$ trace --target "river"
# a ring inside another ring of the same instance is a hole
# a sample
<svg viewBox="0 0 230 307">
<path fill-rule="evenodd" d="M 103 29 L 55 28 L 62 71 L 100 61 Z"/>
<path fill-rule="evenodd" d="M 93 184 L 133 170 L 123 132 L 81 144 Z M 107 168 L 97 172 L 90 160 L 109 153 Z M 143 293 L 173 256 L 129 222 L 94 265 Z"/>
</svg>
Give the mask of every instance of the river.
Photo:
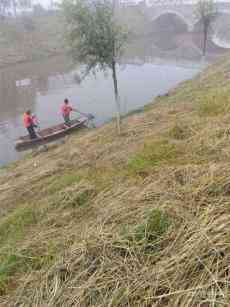
<svg viewBox="0 0 230 307">
<path fill-rule="evenodd" d="M 0 70 L 0 166 L 16 160 L 22 157 L 26 153 L 19 153 L 15 151 L 14 146 L 15 140 L 20 136 L 26 133 L 22 123 L 22 118 L 23 112 L 27 109 L 31 109 L 38 117 L 43 128 L 62 121 L 60 110 L 60 106 L 64 98 L 69 98 L 71 104 L 83 112 L 87 113 L 91 113 L 95 115 L 95 123 L 99 125 L 107 121 L 114 116 L 115 110 L 115 106 L 113 92 L 113 85 L 110 72 L 106 74 L 99 72 L 95 75 L 89 75 L 79 84 L 76 77 L 77 68 L 73 68 L 69 60 L 64 57 L 58 57 L 38 62 L 16 65 Z M 182 81 L 191 78 L 199 72 L 203 66 L 199 61 L 192 61 L 145 57 L 133 57 L 123 59 L 124 64 L 120 64 L 118 68 L 118 78 L 122 109 L 123 114 L 141 107 L 150 102 L 158 95 L 165 93 Z"/>
</svg>

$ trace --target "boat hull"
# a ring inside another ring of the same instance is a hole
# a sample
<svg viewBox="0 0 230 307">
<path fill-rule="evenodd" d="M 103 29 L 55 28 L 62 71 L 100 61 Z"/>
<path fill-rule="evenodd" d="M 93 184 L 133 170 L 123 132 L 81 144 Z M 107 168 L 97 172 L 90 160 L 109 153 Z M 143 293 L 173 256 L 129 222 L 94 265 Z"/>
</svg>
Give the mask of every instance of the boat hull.
<svg viewBox="0 0 230 307">
<path fill-rule="evenodd" d="M 15 149 L 18 151 L 22 151 L 27 149 L 36 145 L 42 145 L 47 143 L 58 139 L 74 131 L 75 130 L 83 128 L 87 126 L 88 119 L 81 119 L 77 120 L 72 120 L 70 123 L 70 127 L 68 127 L 64 124 L 63 123 L 58 125 L 52 126 L 52 127 L 41 130 L 37 133 L 40 137 L 35 139 L 30 139 L 29 135 L 21 137 L 16 141 L 15 145 Z"/>
</svg>

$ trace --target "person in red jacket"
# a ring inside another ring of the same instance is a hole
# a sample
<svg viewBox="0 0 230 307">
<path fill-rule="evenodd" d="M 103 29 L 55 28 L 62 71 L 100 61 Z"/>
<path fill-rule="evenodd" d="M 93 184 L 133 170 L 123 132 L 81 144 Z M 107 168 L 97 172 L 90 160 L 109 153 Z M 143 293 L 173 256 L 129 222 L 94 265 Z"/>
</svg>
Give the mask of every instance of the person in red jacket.
<svg viewBox="0 0 230 307">
<path fill-rule="evenodd" d="M 27 130 L 31 139 L 33 139 L 37 138 L 36 131 L 35 133 L 34 126 L 34 122 L 32 117 L 31 112 L 30 110 L 27 110 L 24 114 L 23 118 L 24 126 Z"/>
<path fill-rule="evenodd" d="M 77 112 L 77 110 L 69 105 L 69 100 L 67 99 L 65 99 L 63 104 L 61 108 L 61 112 L 65 123 L 68 127 L 69 126 L 71 125 L 70 117 L 70 113 L 73 111 Z"/>
</svg>

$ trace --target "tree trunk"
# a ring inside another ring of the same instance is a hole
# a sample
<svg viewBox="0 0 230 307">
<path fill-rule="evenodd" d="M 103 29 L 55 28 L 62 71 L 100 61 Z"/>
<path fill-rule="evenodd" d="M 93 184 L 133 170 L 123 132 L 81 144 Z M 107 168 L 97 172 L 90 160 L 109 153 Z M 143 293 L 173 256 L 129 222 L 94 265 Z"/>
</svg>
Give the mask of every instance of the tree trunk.
<svg viewBox="0 0 230 307">
<path fill-rule="evenodd" d="M 117 114 L 116 118 L 117 120 L 117 129 L 119 136 L 121 132 L 121 117 L 120 102 L 118 90 L 117 76 L 116 73 L 116 64 L 115 60 L 113 60 L 112 65 L 112 74 L 114 86 L 115 102 L 116 102 Z"/>
<path fill-rule="evenodd" d="M 206 54 L 207 43 L 208 33 L 208 28 L 205 24 L 204 26 L 204 30 L 203 35 L 204 33 L 203 42 L 203 56 L 207 55 Z"/>
</svg>

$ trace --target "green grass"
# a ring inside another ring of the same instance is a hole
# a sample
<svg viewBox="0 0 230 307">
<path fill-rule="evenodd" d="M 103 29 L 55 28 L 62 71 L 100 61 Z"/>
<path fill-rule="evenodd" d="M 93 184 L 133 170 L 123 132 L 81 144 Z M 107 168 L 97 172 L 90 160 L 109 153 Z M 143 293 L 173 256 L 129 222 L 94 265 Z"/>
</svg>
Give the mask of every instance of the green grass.
<svg viewBox="0 0 230 307">
<path fill-rule="evenodd" d="M 152 209 L 145 214 L 145 218 L 143 222 L 131 228 L 125 225 L 122 229 L 121 234 L 121 238 L 122 238 L 121 242 L 126 245 L 141 248 L 141 251 L 145 253 L 146 252 L 150 253 L 154 252 L 159 251 L 161 245 L 161 241 L 164 237 L 173 222 L 172 218 L 165 212 L 159 209 Z"/>
<path fill-rule="evenodd" d="M 22 255 L 18 255 L 13 253 L 6 256 L 5 257 L 1 256 L 0 273 L 0 294 L 4 294 L 8 285 L 10 277 L 15 274 L 16 270 L 17 272 L 20 267 L 20 270 L 24 269 L 26 265 L 27 267 L 27 259 Z"/>
<path fill-rule="evenodd" d="M 100 192 L 101 191 L 108 188 L 112 188 L 112 187 L 114 183 L 114 179 L 119 177 L 121 172 L 120 166 L 117 165 L 116 168 L 112 167 L 92 167 L 89 172 L 84 176 L 86 176 L 85 178 L 95 186 L 96 190 L 96 191 Z"/>
<path fill-rule="evenodd" d="M 39 218 L 37 213 L 34 209 L 33 207 L 21 207 L 23 208 L 18 208 L 16 209 L 10 214 L 0 222 L 0 243 L 3 244 L 9 241 L 10 242 L 14 242 L 23 238 L 26 232 L 27 227 L 32 224 L 35 224 Z"/>
<path fill-rule="evenodd" d="M 158 209 L 153 209 L 153 210 L 149 212 L 147 218 L 145 222 L 137 226 L 134 231 L 134 236 L 136 241 L 145 241 L 149 243 L 153 243 L 160 239 L 166 232 L 168 229 L 171 223 L 169 216 L 164 212 Z"/>
<path fill-rule="evenodd" d="M 196 98 L 196 105 L 199 115 L 204 116 L 216 116 L 220 114 L 222 114 L 226 112 L 229 112 L 230 108 L 230 103 L 229 88 L 223 87 L 225 88 L 215 89 L 201 96 Z"/>
<path fill-rule="evenodd" d="M 53 203 L 55 205 L 64 208 L 71 208 L 82 207 L 86 206 L 91 198 L 91 197 L 95 195 L 95 190 L 92 188 L 90 187 L 86 188 L 88 187 L 78 190 L 80 191 L 74 190 L 68 190 L 61 192 L 58 196 L 54 198 Z"/>
<path fill-rule="evenodd" d="M 77 174 L 74 172 L 70 172 L 72 173 L 67 173 L 60 175 L 61 176 L 56 175 L 53 177 L 48 178 L 45 189 L 47 194 L 53 194 L 60 191 L 65 188 L 81 181 L 81 177 Z"/>
<path fill-rule="evenodd" d="M 189 130 L 187 126 L 186 125 L 179 122 L 176 122 L 173 127 L 169 130 L 169 137 L 170 137 L 177 140 L 182 140 L 186 139 L 189 135 Z"/>
<path fill-rule="evenodd" d="M 81 206 L 80 207 L 85 205 L 87 204 L 90 197 L 92 193 L 88 190 L 83 190 L 85 191 L 80 192 L 77 197 L 75 201 L 75 206 L 77 203 L 77 206 Z"/>
<path fill-rule="evenodd" d="M 48 241 L 45 249 L 41 251 L 37 250 L 35 251 L 31 249 L 25 249 L 21 250 L 18 248 L 14 247 L 0 251 L 0 295 L 5 293 L 7 289 L 9 289 L 11 283 L 14 284 L 14 279 L 16 274 L 21 273 L 25 273 L 29 271 L 35 270 L 39 270 L 42 268 L 49 267 L 55 260 L 61 247 L 52 241 Z"/>
<path fill-rule="evenodd" d="M 40 208 L 36 209 L 32 203 L 30 205 L 15 209 L 15 210 L 0 222 L 0 295 L 9 290 L 10 284 L 14 284 L 14 279 L 16 274 L 34 270 L 38 270 L 51 264 L 54 260 L 59 250 L 57 245 L 52 241 L 45 242 L 45 248 L 41 250 L 34 248 L 21 248 L 19 243 L 25 239 L 31 231 L 31 227 L 36 225 L 42 217 Z M 33 242 L 31 242 L 32 246 Z"/>
<path fill-rule="evenodd" d="M 31 256 L 27 250 L 25 250 L 18 252 L 15 250 L 9 250 L 8 253 L 4 254 L 0 254 L 0 261 L 1 259 L 0 268 L 0 294 L 4 294 L 4 293 L 9 286 L 10 282 L 14 282 L 11 280 L 15 274 L 20 272 L 20 273 L 32 270 L 35 267 L 37 260 Z"/>
<path fill-rule="evenodd" d="M 171 143 L 166 139 L 159 139 L 161 140 L 150 142 L 146 142 L 142 150 L 138 153 L 131 159 L 129 160 L 128 165 L 128 169 L 131 174 L 135 173 L 138 174 L 150 170 L 155 167 L 165 164 L 170 164 L 177 161 L 179 156 L 182 159 L 181 155 L 183 155 L 183 150 L 176 144 Z"/>
</svg>

